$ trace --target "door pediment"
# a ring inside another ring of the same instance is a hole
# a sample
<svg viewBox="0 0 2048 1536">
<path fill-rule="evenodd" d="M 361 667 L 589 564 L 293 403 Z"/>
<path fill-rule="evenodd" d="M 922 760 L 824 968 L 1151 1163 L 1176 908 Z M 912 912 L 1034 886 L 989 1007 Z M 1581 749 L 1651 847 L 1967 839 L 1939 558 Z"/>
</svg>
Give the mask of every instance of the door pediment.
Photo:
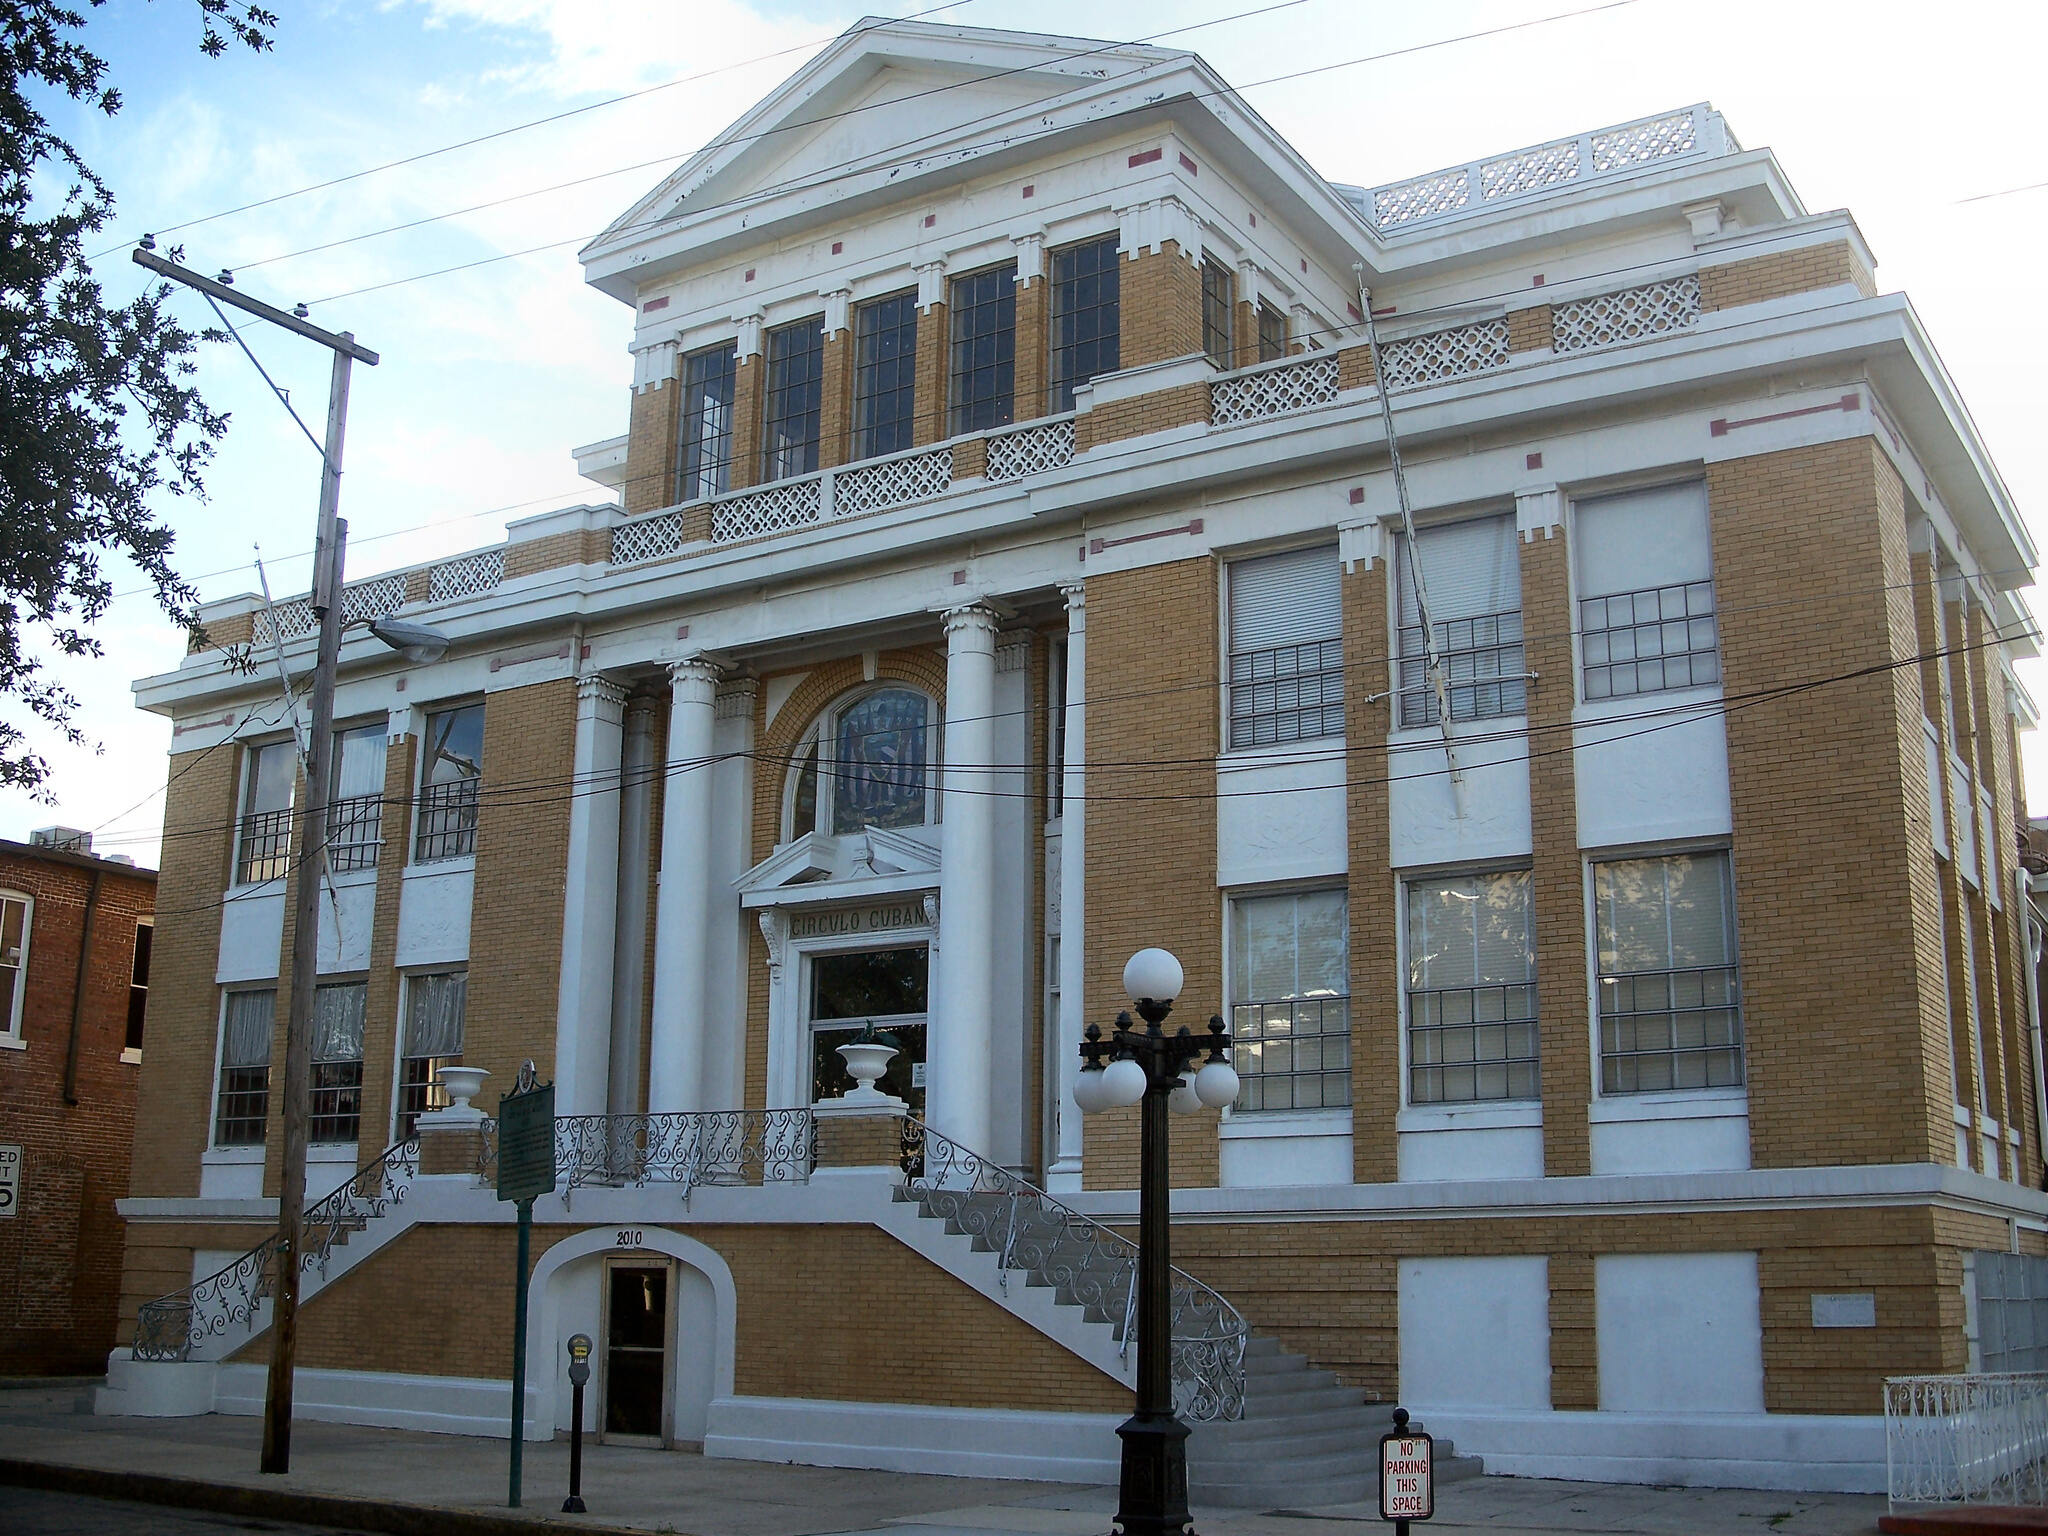
<svg viewBox="0 0 2048 1536">
<path fill-rule="evenodd" d="M 735 881 L 744 908 L 755 908 L 870 897 L 937 887 L 941 860 L 941 828 L 929 825 L 913 832 L 873 829 L 853 834 L 807 833 L 778 849 Z"/>
</svg>

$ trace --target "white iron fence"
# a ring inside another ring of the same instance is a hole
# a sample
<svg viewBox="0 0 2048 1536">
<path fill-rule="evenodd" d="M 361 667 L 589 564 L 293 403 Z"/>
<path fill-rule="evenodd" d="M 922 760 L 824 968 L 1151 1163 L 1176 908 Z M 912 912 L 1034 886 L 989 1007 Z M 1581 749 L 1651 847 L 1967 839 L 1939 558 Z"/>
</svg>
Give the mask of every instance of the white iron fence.
<svg viewBox="0 0 2048 1536">
<path fill-rule="evenodd" d="M 1956 1504 L 2048 1506 L 2048 1373 L 2019 1373 L 1889 1378 L 1884 1386 L 1889 1506 Z"/>
</svg>

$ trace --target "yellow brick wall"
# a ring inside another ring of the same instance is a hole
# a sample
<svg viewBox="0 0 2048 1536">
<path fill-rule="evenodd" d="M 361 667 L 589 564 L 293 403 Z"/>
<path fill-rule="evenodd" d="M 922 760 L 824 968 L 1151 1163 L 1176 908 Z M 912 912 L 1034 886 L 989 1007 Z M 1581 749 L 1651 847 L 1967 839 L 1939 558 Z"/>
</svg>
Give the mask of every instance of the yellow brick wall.
<svg viewBox="0 0 2048 1536">
<path fill-rule="evenodd" d="M 1509 310 L 1506 316 L 1509 330 L 1509 350 L 1510 354 L 1547 348 L 1553 346 L 1552 307 L 1545 304 L 1523 309 Z"/>
<path fill-rule="evenodd" d="M 1876 293 L 1873 277 L 1844 240 L 1764 255 L 1700 270 L 1702 310 L 1713 311 L 1849 283 L 1869 297 Z"/>
<path fill-rule="evenodd" d="M 918 314 L 913 389 L 913 443 L 919 446 L 943 440 L 951 434 L 948 413 L 948 366 L 950 329 L 947 304 L 941 302 L 921 309 Z"/>
<path fill-rule="evenodd" d="M 1183 254 L 1177 242 L 1169 240 L 1148 251 L 1125 260 L 1120 273 L 1120 363 L 1126 369 L 1202 352 L 1202 294 L 1199 268 Z"/>
<path fill-rule="evenodd" d="M 1172 950 L 1185 968 L 1184 988 L 1167 1027 L 1203 1032 L 1211 1015 L 1223 1011 L 1222 908 L 1217 884 L 1215 774 L 1219 702 L 1219 575 L 1214 558 L 1199 557 L 1086 578 L 1088 780 L 1085 888 L 1089 935 L 1084 988 L 1085 1018 L 1107 1030 L 1118 1012 L 1131 1007 L 1120 981 L 1125 960 L 1139 948 L 1156 945 Z M 1139 1112 L 1123 1108 L 1088 1117 L 1084 1139 L 1084 1178 L 1089 1188 L 1133 1188 L 1137 1181 Z M 1171 1135 L 1177 1187 L 1214 1186 L 1218 1181 L 1215 1113 L 1174 1118 Z"/>
<path fill-rule="evenodd" d="M 1096 446 L 1194 423 L 1206 423 L 1210 418 L 1211 386 L 1204 380 L 1098 405 L 1076 420 L 1076 451 L 1085 453 Z"/>
<path fill-rule="evenodd" d="M 491 1072 L 479 1106 L 494 1112 L 498 1096 L 512 1088 L 522 1058 L 532 1057 L 544 1081 L 552 1078 L 571 802 L 562 789 L 574 775 L 576 681 L 564 678 L 489 694 L 485 702 L 484 758 L 477 836 L 464 1047 L 465 1063 Z"/>
<path fill-rule="evenodd" d="M 853 333 L 849 328 L 827 333 L 823 345 L 820 420 L 819 467 L 828 468 L 851 461 L 855 456 L 853 437 Z"/>
<path fill-rule="evenodd" d="M 1929 902 L 1915 886 L 1932 876 L 1919 685 L 1912 668 L 1892 665 L 1916 653 L 1902 489 L 1889 463 L 1866 438 L 1709 465 L 1708 484 L 1725 694 L 1746 704 L 1726 714 L 1753 1163 L 1760 1167 L 1931 1160 L 1948 1142 L 1948 1082 L 1928 1046 L 1945 1032 Z M 1791 694 L 1785 685 L 1869 670 L 1866 675 Z M 1872 892 L 1915 893 L 1912 901 L 1869 899 Z"/>
<path fill-rule="evenodd" d="M 952 476 L 955 481 L 985 477 L 987 469 L 987 437 L 973 437 L 956 442 L 952 449 Z"/>
<path fill-rule="evenodd" d="M 1520 544 L 1521 592 L 1527 668 L 1538 676 L 1528 687 L 1532 853 L 1531 893 L 1537 952 L 1539 1079 L 1543 1101 L 1544 1170 L 1550 1176 L 1578 1176 L 1591 1172 L 1587 1104 L 1594 1076 L 1586 991 L 1585 878 L 1577 828 L 1574 759 L 1570 752 L 1547 750 L 1570 742 L 1573 704 L 1569 543 L 1559 527 Z"/>
<path fill-rule="evenodd" d="M 1387 653 L 1390 572 L 1383 559 L 1341 575 L 1347 772 L 1349 958 L 1352 1068 L 1353 1178 L 1360 1183 L 1392 1182 L 1398 1175 L 1395 1120 L 1403 1098 L 1399 1028 L 1402 982 L 1393 936 L 1398 932 L 1399 900 L 1391 865 L 1387 738 L 1392 718 L 1392 698 L 1367 699 L 1386 693 L 1391 675 Z"/>
<path fill-rule="evenodd" d="M 400 978 L 395 966 L 403 866 L 406 862 L 411 832 L 413 775 L 418 743 L 415 735 L 387 744 L 384 798 L 367 981 L 360 1143 L 366 1156 L 390 1141 L 397 1043 L 402 1031 Z"/>
<path fill-rule="evenodd" d="M 1042 277 L 1019 283 L 1015 293 L 1015 335 L 1013 386 L 1014 420 L 1021 422 L 1043 416 L 1051 409 L 1048 397 L 1050 360 L 1049 281 Z"/>
<path fill-rule="evenodd" d="M 152 999 L 148 1015 L 148 1046 L 140 1069 L 129 1191 L 134 1196 L 197 1196 L 200 1158 L 208 1142 L 220 1003 L 214 979 L 218 964 L 222 901 L 235 857 L 233 829 L 243 753 L 237 744 L 171 755 L 155 909 L 161 915 L 152 955 Z"/>
<path fill-rule="evenodd" d="M 628 435 L 626 477 L 622 491 L 624 511 L 631 514 L 667 506 L 674 502 L 676 489 L 677 415 L 681 389 L 675 380 L 662 380 L 649 388 L 633 392 Z"/>
<path fill-rule="evenodd" d="M 733 393 L 733 428 L 730 443 L 730 487 L 735 490 L 757 484 L 761 475 L 764 393 L 766 368 L 764 354 L 757 353 L 740 359 L 735 370 Z"/>
<path fill-rule="evenodd" d="M 505 554 L 504 577 L 507 581 L 547 570 L 583 564 L 600 564 L 609 561 L 610 544 L 608 531 L 600 529 L 570 531 L 509 545 Z M 674 499 L 671 491 L 666 499 Z"/>
<path fill-rule="evenodd" d="M 1376 377 L 1371 348 L 1362 344 L 1341 349 L 1337 354 L 1339 366 L 1339 387 L 1343 392 L 1371 387 Z"/>
<path fill-rule="evenodd" d="M 194 1281 L 194 1253 L 199 1250 L 238 1255 L 255 1247 L 270 1235 L 275 1223 L 168 1224 L 130 1221 L 125 1224 L 117 1344 L 132 1345 L 140 1305 L 178 1292 Z"/>
</svg>

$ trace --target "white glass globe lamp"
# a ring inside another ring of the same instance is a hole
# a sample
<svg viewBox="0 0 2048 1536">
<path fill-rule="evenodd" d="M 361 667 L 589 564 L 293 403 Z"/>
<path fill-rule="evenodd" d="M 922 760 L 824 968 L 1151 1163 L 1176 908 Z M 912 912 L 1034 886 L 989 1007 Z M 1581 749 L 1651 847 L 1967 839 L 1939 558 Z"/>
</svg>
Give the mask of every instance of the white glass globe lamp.
<svg viewBox="0 0 2048 1536">
<path fill-rule="evenodd" d="M 1148 1001 L 1171 1003 L 1178 995 L 1184 980 L 1183 968 L 1175 956 L 1165 949 L 1150 946 L 1131 955 L 1123 973 L 1123 981 L 1126 992 L 1134 1001 Z"/>
<path fill-rule="evenodd" d="M 1103 1082 L 1100 1090 L 1106 1107 L 1121 1107 L 1136 1104 L 1144 1097 L 1147 1086 L 1146 1070 L 1135 1060 L 1126 1058 L 1111 1063 L 1102 1074 Z"/>
<path fill-rule="evenodd" d="M 1234 1102 L 1240 1091 L 1239 1075 L 1227 1061 L 1218 1060 L 1205 1063 L 1195 1077 L 1194 1092 L 1201 1104 L 1217 1110 Z"/>
<path fill-rule="evenodd" d="M 1092 1115 L 1108 1107 L 1103 1088 L 1106 1072 L 1102 1067 L 1090 1065 L 1083 1068 L 1076 1079 L 1072 1095 L 1076 1104 L 1084 1114 Z"/>
<path fill-rule="evenodd" d="M 1203 1102 L 1198 1095 L 1197 1081 L 1184 1073 L 1169 1096 L 1169 1106 L 1173 1112 L 1183 1115 L 1196 1114 L 1203 1106 Z"/>
</svg>

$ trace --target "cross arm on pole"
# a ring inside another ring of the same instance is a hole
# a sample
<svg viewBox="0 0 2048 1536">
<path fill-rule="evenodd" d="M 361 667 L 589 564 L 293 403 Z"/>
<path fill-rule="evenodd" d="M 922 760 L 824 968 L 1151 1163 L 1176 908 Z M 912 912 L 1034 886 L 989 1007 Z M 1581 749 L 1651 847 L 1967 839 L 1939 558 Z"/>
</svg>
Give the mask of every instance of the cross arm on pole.
<svg viewBox="0 0 2048 1536">
<path fill-rule="evenodd" d="M 379 353 L 358 344 L 350 335 L 330 332 L 290 312 L 243 294 L 231 287 L 138 247 L 130 253 L 133 262 L 165 277 L 191 287 L 222 303 L 231 305 L 371 366 L 378 365 Z"/>
</svg>

